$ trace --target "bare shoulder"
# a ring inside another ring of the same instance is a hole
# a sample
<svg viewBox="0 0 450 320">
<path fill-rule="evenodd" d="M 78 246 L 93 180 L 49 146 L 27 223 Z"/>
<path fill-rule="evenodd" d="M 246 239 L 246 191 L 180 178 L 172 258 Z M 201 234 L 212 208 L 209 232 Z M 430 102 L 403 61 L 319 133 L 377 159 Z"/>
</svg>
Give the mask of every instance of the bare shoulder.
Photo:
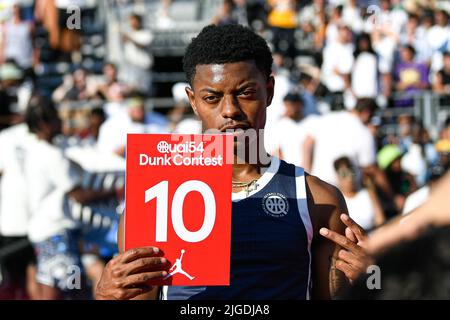
<svg viewBox="0 0 450 320">
<path fill-rule="evenodd" d="M 344 197 L 338 188 L 326 182 L 315 176 L 306 173 L 306 183 L 308 207 L 312 223 L 316 232 L 322 227 L 329 227 L 336 224 L 332 222 L 339 220 L 339 215 L 343 213 L 348 213 L 348 212 Z"/>
<path fill-rule="evenodd" d="M 309 192 L 308 197 L 309 198 L 315 202 L 313 203 L 322 204 L 336 204 L 336 205 L 340 204 L 343 200 L 345 204 L 345 201 L 340 190 L 336 187 L 326 182 L 315 176 L 306 173 L 306 182 L 307 192 Z"/>
</svg>

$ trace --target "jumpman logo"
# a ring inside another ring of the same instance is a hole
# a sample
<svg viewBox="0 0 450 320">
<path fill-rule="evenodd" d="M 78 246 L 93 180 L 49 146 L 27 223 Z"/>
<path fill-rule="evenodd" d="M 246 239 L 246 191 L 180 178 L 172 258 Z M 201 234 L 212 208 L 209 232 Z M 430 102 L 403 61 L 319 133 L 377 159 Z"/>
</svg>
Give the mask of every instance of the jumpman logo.
<svg viewBox="0 0 450 320">
<path fill-rule="evenodd" d="M 192 280 L 196 277 L 193 277 L 186 272 L 182 269 L 182 259 L 185 252 L 184 248 L 183 250 L 182 248 L 180 258 L 177 258 L 175 262 L 169 270 L 171 272 L 163 279 L 166 279 L 178 273 L 182 274 L 189 278 L 191 280 Z"/>
</svg>

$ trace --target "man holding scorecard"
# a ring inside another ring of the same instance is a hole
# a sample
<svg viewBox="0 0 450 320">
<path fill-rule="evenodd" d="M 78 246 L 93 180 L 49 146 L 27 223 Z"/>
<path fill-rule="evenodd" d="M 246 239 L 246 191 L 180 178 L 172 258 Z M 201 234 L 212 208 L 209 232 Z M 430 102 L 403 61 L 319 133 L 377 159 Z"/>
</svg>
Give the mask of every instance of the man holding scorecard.
<svg viewBox="0 0 450 320">
<path fill-rule="evenodd" d="M 264 147 L 263 134 L 266 118 L 266 108 L 270 106 L 274 91 L 274 79 L 271 74 L 272 55 L 264 39 L 245 27 L 235 25 L 205 27 L 188 47 L 184 59 L 184 68 L 190 87 L 186 89 L 192 108 L 202 121 L 204 132 L 222 134 L 193 136 L 186 143 L 192 145 L 193 157 L 198 157 L 207 151 L 194 149 L 222 139 L 223 149 L 219 152 L 225 163 L 218 169 L 211 165 L 199 166 L 183 178 L 182 166 L 174 166 L 175 157 L 184 152 L 173 152 L 164 164 L 172 166 L 169 173 L 159 170 L 145 187 L 145 199 L 156 212 L 156 231 L 154 219 L 141 219 L 142 232 L 137 221 L 133 222 L 133 233 L 128 228 L 132 215 L 126 217 L 126 223 L 121 223 L 118 235 L 120 254 L 109 262 L 96 289 L 96 299 L 331 299 L 367 268 L 371 261 L 360 245 L 367 238 L 361 228 L 348 217 L 345 201 L 338 189 L 306 173 L 303 169 L 266 154 Z M 140 156 L 132 150 L 152 149 L 143 158 L 142 172 L 151 167 L 157 153 L 167 152 L 174 143 L 167 137 L 146 135 L 145 137 L 129 137 L 127 148 L 127 180 L 133 174 L 129 166 Z M 133 216 L 139 216 L 133 203 L 144 203 L 144 195 L 131 193 L 127 182 L 127 210 L 133 211 Z M 166 249 L 164 240 L 174 238 L 167 219 L 170 209 L 173 228 L 178 235 L 174 245 Z M 201 250 L 194 246 L 197 241 L 208 241 L 208 259 L 202 259 Z M 181 221 L 197 214 L 201 220 L 185 226 L 173 218 L 182 216 Z M 174 194 L 172 200 L 161 202 L 152 200 L 158 194 Z M 218 235 L 213 224 L 226 227 L 231 222 L 231 235 L 225 231 Z M 149 245 L 139 237 L 149 231 L 154 241 Z M 198 271 L 192 261 L 204 265 L 205 271 Z M 221 176 L 211 176 L 207 170 L 219 170 Z M 222 200 L 231 189 L 232 202 Z M 216 199 L 217 207 L 212 207 L 206 199 Z M 177 183 L 167 182 L 167 174 L 172 175 L 171 179 L 179 179 Z M 190 189 L 182 188 L 186 183 L 191 184 Z M 177 145 L 184 143 L 181 137 Z M 227 160 L 232 151 L 231 162 Z M 203 280 L 210 275 L 211 279 Z"/>
</svg>

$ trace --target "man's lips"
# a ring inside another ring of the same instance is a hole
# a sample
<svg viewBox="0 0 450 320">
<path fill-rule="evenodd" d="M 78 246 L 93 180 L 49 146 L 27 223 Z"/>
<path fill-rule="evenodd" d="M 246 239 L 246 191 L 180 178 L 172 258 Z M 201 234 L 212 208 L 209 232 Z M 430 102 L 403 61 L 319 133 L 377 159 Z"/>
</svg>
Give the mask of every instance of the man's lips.
<svg viewBox="0 0 450 320">
<path fill-rule="evenodd" d="M 246 134 L 246 130 L 251 128 L 249 126 L 241 125 L 238 125 L 234 126 L 227 126 L 226 128 L 222 129 L 222 132 L 231 134 L 236 138 L 240 136 L 242 136 Z"/>
<path fill-rule="evenodd" d="M 250 128 L 250 126 L 246 125 L 234 125 L 232 126 L 227 126 L 221 129 L 223 130 L 220 131 L 224 132 L 231 131 L 238 131 L 236 130 L 242 131 L 240 130 L 244 131 Z"/>
</svg>

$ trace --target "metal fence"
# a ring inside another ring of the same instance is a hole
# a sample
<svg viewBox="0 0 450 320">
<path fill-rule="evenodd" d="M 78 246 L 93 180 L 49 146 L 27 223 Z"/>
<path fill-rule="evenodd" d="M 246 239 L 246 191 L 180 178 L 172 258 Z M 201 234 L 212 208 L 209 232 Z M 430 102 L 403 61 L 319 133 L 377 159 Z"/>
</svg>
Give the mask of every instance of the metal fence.
<svg viewBox="0 0 450 320">
<path fill-rule="evenodd" d="M 381 119 L 380 133 L 383 135 L 388 134 L 396 134 L 398 129 L 396 121 L 398 117 L 403 114 L 411 115 L 421 120 L 424 126 L 428 131 L 432 139 L 434 140 L 438 138 L 440 129 L 442 128 L 445 121 L 450 115 L 450 95 L 445 96 L 437 94 L 431 91 L 423 91 L 413 96 L 413 105 L 406 107 L 399 107 L 387 108 L 379 110 L 377 114 Z M 401 99 L 403 98 L 400 94 L 395 94 L 393 100 Z"/>
</svg>

